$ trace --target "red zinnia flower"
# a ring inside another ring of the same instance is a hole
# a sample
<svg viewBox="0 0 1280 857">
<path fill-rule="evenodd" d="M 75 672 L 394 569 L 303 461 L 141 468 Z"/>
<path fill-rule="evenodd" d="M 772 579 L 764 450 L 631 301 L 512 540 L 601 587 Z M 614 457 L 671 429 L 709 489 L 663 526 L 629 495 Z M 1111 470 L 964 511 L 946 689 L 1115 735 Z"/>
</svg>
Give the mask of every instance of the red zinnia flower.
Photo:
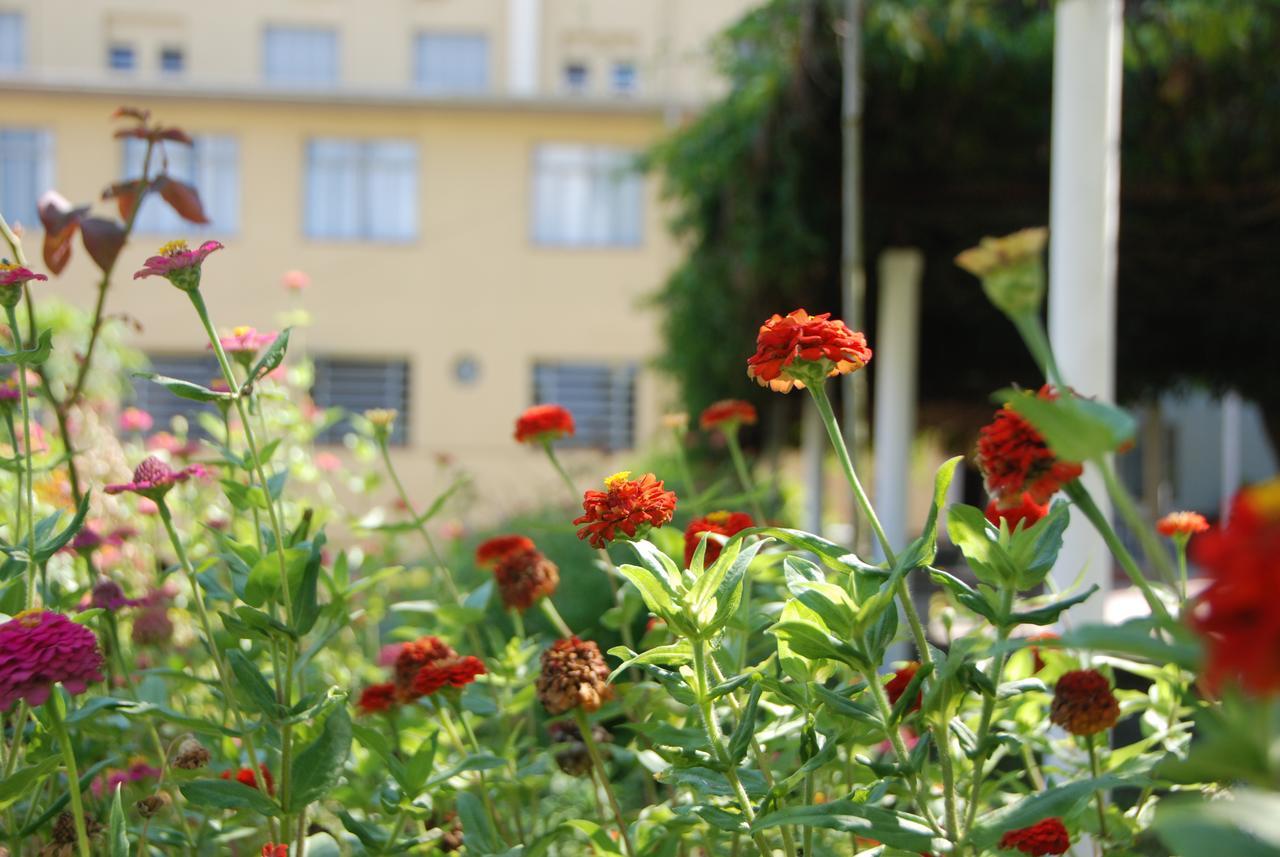
<svg viewBox="0 0 1280 857">
<path fill-rule="evenodd" d="M 1160 534 L 1171 538 L 1182 537 L 1187 538 L 1193 535 L 1205 532 L 1209 529 L 1209 524 L 1203 515 L 1192 511 L 1178 511 L 1167 514 L 1158 521 L 1156 525 L 1157 530 Z"/>
<path fill-rule="evenodd" d="M 261 857 L 289 857 L 289 848 L 288 844 L 280 844 L 268 843 L 262 847 Z"/>
<path fill-rule="evenodd" d="M 243 785 L 257 789 L 257 780 L 254 770 L 249 767 L 241 767 L 233 773 L 230 769 L 221 773 L 221 779 L 228 780 L 234 779 Z M 259 771 L 269 794 L 274 796 L 274 781 L 269 769 L 265 764 L 259 764 Z"/>
<path fill-rule="evenodd" d="M 1280 600 L 1275 596 L 1280 589 L 1280 479 L 1244 490 L 1234 499 L 1227 527 L 1216 528 L 1199 537 L 1193 545 L 1196 561 L 1204 568 L 1209 581 L 1192 620 L 1193 627 L 1206 638 L 1207 660 L 1204 676 L 1208 687 L 1215 691 L 1227 682 L 1237 683 L 1252 694 L 1268 694 L 1280 690 Z"/>
<path fill-rule="evenodd" d="M 1029 528 L 1049 513 L 1049 504 L 1035 502 L 1028 493 L 1022 492 L 1020 501 L 1016 501 L 1011 505 L 1003 507 L 995 500 L 991 500 L 986 509 L 986 519 L 998 528 L 1002 518 L 1007 521 L 1008 529 L 1013 532 L 1021 522 L 1025 528 Z"/>
<path fill-rule="evenodd" d="M 1015 849 L 1034 857 L 1063 854 L 1070 849 L 1070 836 L 1061 819 L 1053 816 L 1028 827 L 1006 832 L 1000 840 L 999 847 L 1003 849 Z"/>
<path fill-rule="evenodd" d="M 1044 669 L 1046 664 L 1041 655 L 1040 647 L 1036 646 L 1030 646 L 1029 650 L 1032 654 L 1033 659 L 1034 671 L 1038 672 Z M 1027 641 L 1046 641 L 1060 639 L 1060 635 L 1050 631 L 1046 631 L 1025 637 Z"/>
<path fill-rule="evenodd" d="M 1095 670 L 1075 670 L 1063 674 L 1056 683 L 1050 714 L 1050 720 L 1073 734 L 1083 736 L 1102 732 L 1114 726 L 1120 715 L 1120 708 L 1107 678 Z"/>
<path fill-rule="evenodd" d="M 559 581 L 558 567 L 538 550 L 531 548 L 509 553 L 500 560 L 494 570 L 495 580 L 504 605 L 509 609 L 527 610 L 544 597 L 549 597 L 556 591 Z"/>
<path fill-rule="evenodd" d="M 891 705 L 895 705 L 905 692 L 921 666 L 919 662 L 909 662 L 885 684 L 885 690 Z M 909 705 L 908 711 L 915 711 L 920 709 L 923 695 L 921 690 L 917 695 L 916 700 Z"/>
<path fill-rule="evenodd" d="M 72 621 L 62 614 L 38 609 L 21 612 L 0 625 L 0 711 L 5 711 L 16 701 L 23 699 L 33 708 L 45 702 L 54 684 L 61 683 L 69 694 L 84 693 L 89 683 L 104 680 L 100 670 L 103 663 L 96 636 L 91 630 Z"/>
<path fill-rule="evenodd" d="M 981 430 L 977 450 L 978 465 L 983 474 L 987 490 L 1000 508 L 1019 505 L 1026 502 L 1045 503 L 1065 484 L 1077 479 L 1084 470 L 1079 463 L 1060 461 L 1037 430 L 1021 416 L 1007 406 L 1000 409 L 992 422 Z M 1036 393 L 1040 398 L 1052 400 L 1058 395 L 1047 384 Z"/>
<path fill-rule="evenodd" d="M 475 563 L 482 568 L 491 568 L 508 555 L 516 552 L 535 549 L 535 545 L 531 539 L 522 535 L 511 534 L 498 536 L 488 539 L 477 546 L 475 553 Z"/>
<path fill-rule="evenodd" d="M 562 406 L 555 404 L 540 404 L 526 409 L 516 420 L 515 439 L 521 443 L 543 443 L 574 435 L 575 430 L 574 420 L 571 413 Z"/>
<path fill-rule="evenodd" d="M 131 483 L 108 485 L 104 489 L 107 494 L 117 494 L 125 492 L 133 492 L 153 500 L 159 500 L 176 484 L 187 481 L 192 475 L 199 476 L 205 473 L 205 469 L 197 464 L 176 472 L 158 457 L 150 456 L 142 461 L 135 469 Z"/>
<path fill-rule="evenodd" d="M 393 708 L 397 704 L 395 684 L 389 682 L 367 686 L 361 693 L 357 706 L 361 714 L 369 714 L 385 712 Z"/>
<path fill-rule="evenodd" d="M 438 638 L 433 636 L 425 636 L 415 641 L 403 644 L 397 655 L 393 667 L 394 683 L 398 699 L 406 701 L 415 697 L 411 686 L 416 675 L 425 665 L 440 660 L 457 657 L 458 653 Z"/>
<path fill-rule="evenodd" d="M 175 286 L 185 291 L 191 291 L 197 289 L 200 283 L 202 263 L 211 253 L 223 248 L 222 243 L 215 241 L 205 241 L 197 250 L 191 250 L 184 240 L 169 242 L 160 248 L 157 255 L 148 258 L 141 269 L 134 274 L 134 279 L 158 276 L 166 278 Z"/>
<path fill-rule="evenodd" d="M 642 538 L 652 528 L 660 527 L 671 521 L 676 507 L 676 494 L 664 489 L 664 484 L 650 472 L 637 480 L 629 480 L 630 471 L 624 471 L 613 475 L 605 480 L 606 491 L 590 490 L 584 493 L 583 504 L 584 514 L 572 521 L 576 525 L 581 525 L 577 532 L 579 538 L 589 540 L 592 547 L 602 548 L 619 537 L 619 531 L 629 539 Z"/>
<path fill-rule="evenodd" d="M 486 668 L 481 660 L 473 656 L 454 656 L 433 661 L 423 666 L 414 677 L 410 685 L 410 690 L 414 698 L 433 694 L 445 687 L 462 688 L 474 681 L 478 676 L 486 674 Z"/>
<path fill-rule="evenodd" d="M 746 513 L 722 511 L 717 511 L 691 521 L 684 534 L 685 546 L 684 560 L 686 568 L 691 564 L 698 545 L 702 539 L 701 533 L 710 533 L 730 537 L 755 525 L 754 520 Z M 710 566 L 719 556 L 724 546 L 717 539 L 708 537 L 704 559 L 704 564 Z"/>
<path fill-rule="evenodd" d="M 831 320 L 829 312 L 811 316 L 803 309 L 797 309 L 784 317 L 775 314 L 759 328 L 756 353 L 748 359 L 748 377 L 773 390 L 785 393 L 821 376 L 832 377 L 861 369 L 871 360 L 872 353 L 863 334 L 852 330 L 841 320 Z"/>
<path fill-rule="evenodd" d="M 756 408 L 750 403 L 742 400 L 728 399 L 716 402 L 709 406 L 701 413 L 699 422 L 702 429 L 707 430 L 721 427 L 729 430 L 743 424 L 752 425 L 756 423 L 758 418 Z"/>
</svg>

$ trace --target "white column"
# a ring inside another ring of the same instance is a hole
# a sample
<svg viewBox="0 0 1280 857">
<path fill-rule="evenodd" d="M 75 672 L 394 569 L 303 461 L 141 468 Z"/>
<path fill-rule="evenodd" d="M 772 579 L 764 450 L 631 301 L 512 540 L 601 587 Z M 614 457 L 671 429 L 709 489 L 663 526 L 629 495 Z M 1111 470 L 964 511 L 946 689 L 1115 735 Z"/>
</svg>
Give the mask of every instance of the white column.
<svg viewBox="0 0 1280 857">
<path fill-rule="evenodd" d="M 531 97 L 537 95 L 538 87 L 541 10 L 541 0 L 507 0 L 507 84 L 508 94 L 517 97 Z"/>
<path fill-rule="evenodd" d="M 1116 245 L 1119 215 L 1119 149 L 1123 35 L 1122 0 L 1059 0 L 1055 9 L 1051 168 L 1049 331 L 1064 380 L 1082 394 L 1109 401 L 1114 399 Z M 1112 560 L 1104 544 L 1079 514 L 1074 516 L 1053 576 L 1059 586 L 1067 586 L 1084 570 L 1083 586 L 1098 583 L 1102 592 L 1072 612 L 1078 622 L 1102 620 L 1104 599 L 1110 589 Z M 1105 512 L 1109 512 L 1100 478 L 1088 473 L 1084 481 Z"/>
<path fill-rule="evenodd" d="M 1226 525 L 1229 520 L 1232 499 L 1242 486 L 1242 440 L 1243 400 L 1239 393 L 1229 390 L 1221 399 L 1221 473 L 1219 511 L 1221 524 Z"/>
<path fill-rule="evenodd" d="M 804 529 L 809 532 L 822 535 L 824 531 L 823 523 L 825 491 L 824 464 L 829 441 L 819 413 L 812 403 L 806 401 L 802 413 L 801 459 L 805 491 L 804 514 Z"/>
<path fill-rule="evenodd" d="M 874 354 L 875 390 L 874 429 L 873 433 L 875 507 L 891 544 L 900 547 L 908 542 L 908 490 L 910 482 L 910 459 L 916 423 L 918 340 L 921 277 L 923 270 L 923 254 L 916 248 L 892 248 L 884 251 L 879 258 L 877 337 Z"/>
</svg>

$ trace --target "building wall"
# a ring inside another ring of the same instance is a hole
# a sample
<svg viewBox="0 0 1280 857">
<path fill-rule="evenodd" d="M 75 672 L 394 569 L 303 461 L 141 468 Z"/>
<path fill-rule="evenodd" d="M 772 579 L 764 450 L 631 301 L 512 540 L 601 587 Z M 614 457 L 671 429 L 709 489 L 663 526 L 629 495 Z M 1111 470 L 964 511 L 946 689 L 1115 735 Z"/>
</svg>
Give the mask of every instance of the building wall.
<svg viewBox="0 0 1280 857">
<path fill-rule="evenodd" d="M 302 269 L 313 278 L 303 300 L 314 321 L 300 343 L 314 356 L 406 359 L 410 362 L 409 436 L 398 456 L 409 480 L 424 496 L 434 488 L 435 454 L 447 453 L 475 475 L 482 504 L 497 515 L 546 497 L 556 483 L 540 454 L 517 447 L 511 438 L 514 416 L 533 401 L 533 365 L 538 361 L 573 360 L 645 366 L 659 348 L 656 313 L 640 306 L 678 259 L 653 178 L 644 182 L 641 239 L 635 246 L 553 247 L 533 240 L 534 152 L 543 143 L 597 144 L 639 151 L 664 133 L 677 95 L 684 110 L 715 87 L 700 45 L 747 4 L 738 0 L 691 4 L 546 1 L 538 5 L 539 92 L 517 99 L 506 94 L 507 0 L 223 0 L 215 11 L 169 0 L 0 0 L 0 12 L 21 10 L 27 17 L 27 69 L 0 80 L 0 126 L 39 127 L 52 138 L 53 186 L 73 201 L 93 200 L 108 183 L 123 177 L 123 145 L 111 139 L 110 113 L 121 102 L 149 107 L 158 119 L 196 134 L 227 134 L 238 142 L 240 206 L 235 230 L 135 236 L 119 265 L 108 308 L 140 322 L 137 345 L 153 353 L 200 353 L 201 332 L 185 299 L 162 282 L 127 278 L 160 244 L 173 238 L 217 238 L 227 247 L 209 261 L 204 291 L 217 324 L 274 328 L 279 314 L 295 306 L 278 281 L 283 270 Z M 305 164 L 308 139 L 324 137 L 409 140 L 418 151 L 416 238 L 401 242 L 317 240 L 304 234 Z M 262 31 L 275 23 L 328 24 L 339 32 L 340 82 L 314 91 L 280 91 L 262 82 Z M 488 33 L 491 90 L 463 97 L 427 97 L 411 89 L 413 33 L 421 30 Z M 586 58 L 604 68 L 614 53 L 637 60 L 641 88 L 633 98 L 608 97 L 603 90 L 568 96 L 555 89 L 565 58 Z M 636 447 L 644 445 L 664 404 L 659 379 L 642 370 L 636 389 Z M 95 271 L 79 248 L 76 259 L 48 290 L 86 307 L 93 302 Z M 592 481 L 635 458 L 625 451 L 569 453 L 569 466 Z M 133 45 L 139 67 L 131 73 L 106 69 L 108 47 L 116 42 Z M 160 49 L 180 44 L 187 68 L 168 78 L 155 68 Z M 465 357 L 479 367 L 478 381 L 462 384 L 454 368 Z M 660 74 L 658 55 L 678 69 Z M 27 245 L 38 248 L 38 226 Z"/>
</svg>

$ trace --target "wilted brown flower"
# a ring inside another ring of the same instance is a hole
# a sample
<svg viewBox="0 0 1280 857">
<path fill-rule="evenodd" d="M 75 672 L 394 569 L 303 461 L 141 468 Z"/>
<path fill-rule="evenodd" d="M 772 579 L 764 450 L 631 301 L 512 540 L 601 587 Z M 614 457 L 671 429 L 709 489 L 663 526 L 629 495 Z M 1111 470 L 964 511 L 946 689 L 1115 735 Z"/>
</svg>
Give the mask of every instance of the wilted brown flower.
<svg viewBox="0 0 1280 857">
<path fill-rule="evenodd" d="M 179 745 L 172 762 L 174 767 L 184 770 L 194 770 L 204 767 L 210 763 L 211 753 L 196 738 L 188 737 Z"/>
<path fill-rule="evenodd" d="M 544 597 L 550 597 L 556 590 L 559 583 L 558 566 L 539 551 L 532 548 L 509 553 L 499 561 L 494 571 L 495 581 L 504 605 L 509 609 L 523 611 L 527 610 Z"/>
<path fill-rule="evenodd" d="M 609 669 L 596 643 L 573 637 L 557 641 L 542 654 L 541 671 L 537 680 L 537 694 L 545 709 L 552 715 L 558 715 L 579 707 L 588 712 L 594 712 L 615 695 L 613 689 L 608 683 Z"/>
<path fill-rule="evenodd" d="M 1090 735 L 1110 729 L 1119 718 L 1120 708 L 1107 678 L 1095 670 L 1077 670 L 1062 674 L 1055 687 L 1050 714 L 1050 720 L 1073 734 L 1083 736 Z"/>
<path fill-rule="evenodd" d="M 40 850 L 40 857 L 74 857 L 78 853 L 77 838 L 74 816 L 70 811 L 64 811 L 57 818 L 52 828 L 51 841 Z M 86 815 L 84 819 L 86 830 L 95 854 L 100 845 L 104 826 L 92 816 Z"/>
<path fill-rule="evenodd" d="M 560 769 L 569 776 L 582 777 L 589 775 L 592 767 L 592 760 L 577 724 L 571 721 L 557 721 L 548 725 L 548 732 L 551 742 L 556 745 L 555 760 Z M 602 726 L 592 725 L 592 736 L 603 757 L 607 759 L 611 754 L 606 745 L 612 740 L 612 735 Z"/>
<path fill-rule="evenodd" d="M 463 829 L 460 820 L 454 812 L 446 812 L 439 818 L 433 814 L 424 823 L 425 829 L 429 832 L 439 829 L 442 833 L 438 849 L 442 853 L 452 853 L 461 850 L 464 843 Z"/>
<path fill-rule="evenodd" d="M 158 792 L 136 801 L 135 806 L 140 816 L 146 819 L 152 818 L 159 814 L 171 803 L 171 799 L 167 793 L 163 792 Z"/>
</svg>

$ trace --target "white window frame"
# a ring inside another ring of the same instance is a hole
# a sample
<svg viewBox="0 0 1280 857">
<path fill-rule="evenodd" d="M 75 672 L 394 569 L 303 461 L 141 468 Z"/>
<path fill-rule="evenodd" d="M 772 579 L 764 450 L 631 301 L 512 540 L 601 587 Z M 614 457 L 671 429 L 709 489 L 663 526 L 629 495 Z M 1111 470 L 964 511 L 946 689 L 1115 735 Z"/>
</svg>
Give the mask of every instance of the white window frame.
<svg viewBox="0 0 1280 857">
<path fill-rule="evenodd" d="M 404 138 L 382 138 L 368 139 L 313 137 L 306 142 L 303 233 L 308 239 L 326 241 L 367 241 L 389 243 L 410 243 L 418 240 L 420 225 L 419 197 L 420 159 L 418 142 Z"/>
<path fill-rule="evenodd" d="M 0 11 L 0 74 L 25 71 L 27 63 L 27 31 L 25 15 L 19 11 Z"/>
<path fill-rule="evenodd" d="M 54 186 L 54 145 L 52 132 L 38 127 L 0 125 L 0 204 L 4 216 L 11 226 L 20 222 L 29 232 L 41 229 L 37 205 L 40 196 Z M 30 182 L 30 189 L 22 187 L 12 191 L 5 185 L 11 176 L 8 166 L 9 157 L 21 146 L 31 148 L 32 154 L 30 161 L 12 167 L 19 182 Z M 16 139 L 16 135 L 30 135 L 29 139 Z M 10 198 L 15 193 L 21 195 Z"/>
<path fill-rule="evenodd" d="M 262 32 L 262 73 L 264 82 L 272 86 L 308 88 L 336 87 L 341 77 L 341 42 L 336 28 L 320 25 L 302 25 L 270 24 Z"/>
<path fill-rule="evenodd" d="M 634 167 L 636 151 L 618 146 L 556 142 L 538 144 L 533 152 L 531 230 L 532 241 L 537 246 L 575 248 L 638 248 L 644 245 L 645 190 L 643 177 Z"/>
</svg>

